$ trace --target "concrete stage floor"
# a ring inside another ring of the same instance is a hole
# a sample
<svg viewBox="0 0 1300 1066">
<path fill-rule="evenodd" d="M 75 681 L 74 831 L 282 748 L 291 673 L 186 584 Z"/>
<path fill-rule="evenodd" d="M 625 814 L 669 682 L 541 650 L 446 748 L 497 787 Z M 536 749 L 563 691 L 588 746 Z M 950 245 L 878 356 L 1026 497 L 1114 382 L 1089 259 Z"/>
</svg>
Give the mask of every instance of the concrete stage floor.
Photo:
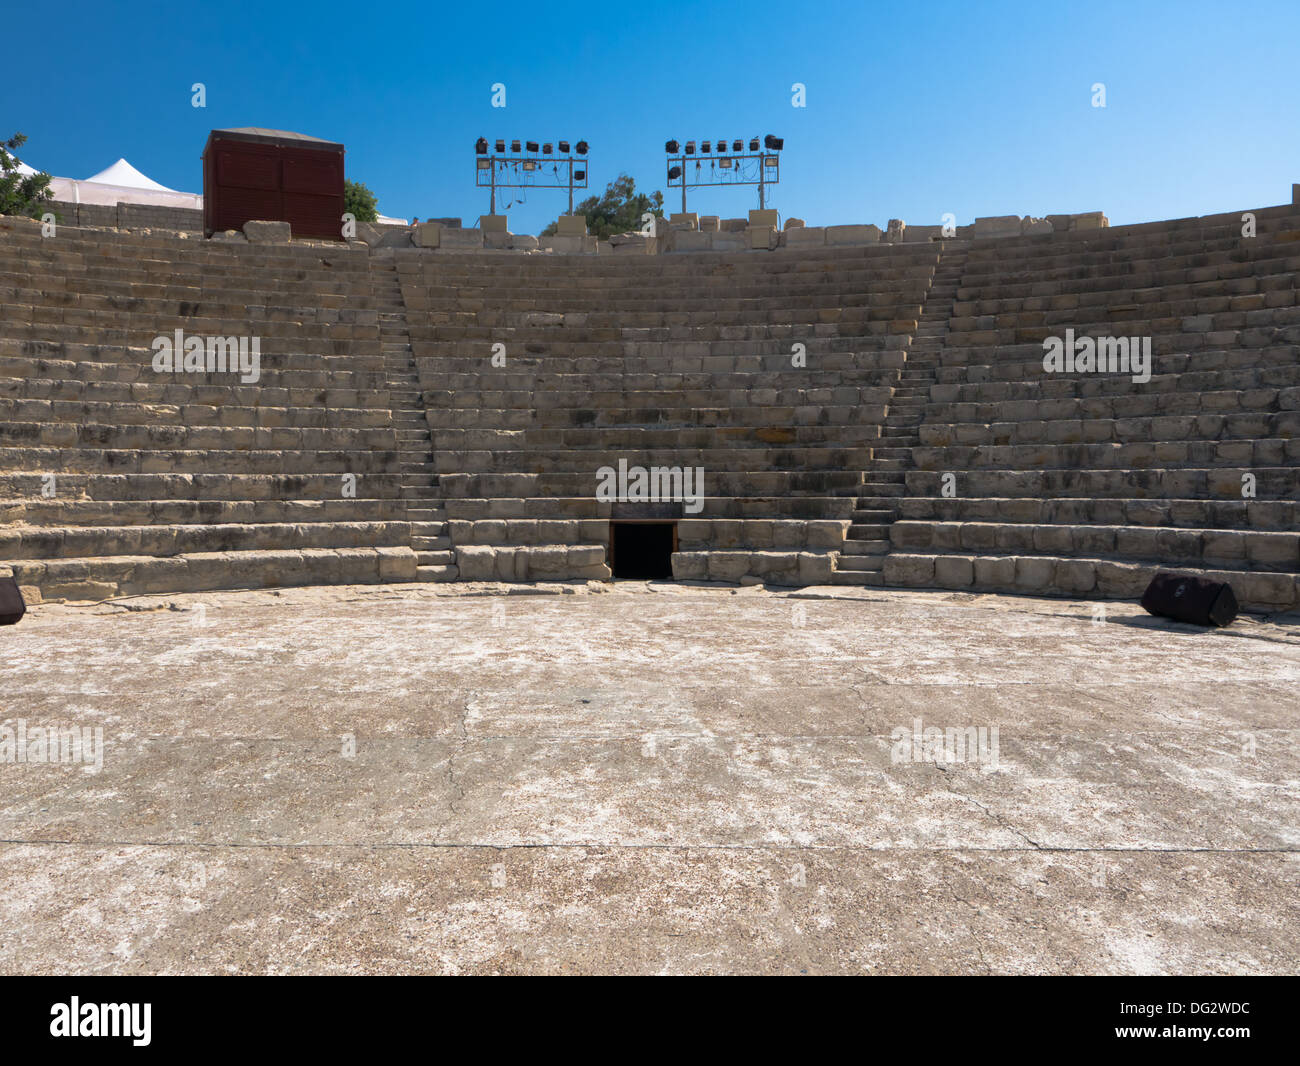
<svg viewBox="0 0 1300 1066">
<path fill-rule="evenodd" d="M 839 588 L 785 592 L 622 583 L 615 586 L 382 586 L 141 598 L 96 606 L 42 605 L 0 636 L 0 725 L 103 727 L 102 767 L 0 761 L 0 970 L 7 973 L 750 972 L 811 973 L 1281 973 L 1300 969 L 1300 617 L 1244 618 L 1226 631 L 1204 632 L 1150 618 L 1134 605 L 1111 603 L 1098 623 L 1088 602 Z M 997 745 L 950 763 L 894 759 L 919 718 L 924 726 L 997 729 Z"/>
</svg>

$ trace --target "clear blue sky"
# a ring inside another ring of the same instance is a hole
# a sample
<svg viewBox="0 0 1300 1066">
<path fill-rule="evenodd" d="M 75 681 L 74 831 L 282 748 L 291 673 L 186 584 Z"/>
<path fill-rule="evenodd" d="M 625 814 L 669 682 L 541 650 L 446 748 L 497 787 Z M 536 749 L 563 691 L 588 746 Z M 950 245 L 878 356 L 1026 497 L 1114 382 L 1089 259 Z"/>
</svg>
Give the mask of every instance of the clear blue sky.
<svg viewBox="0 0 1300 1066">
<path fill-rule="evenodd" d="M 626 170 L 643 190 L 663 187 L 663 141 L 774 133 L 786 138 L 781 179 L 769 205 L 815 225 L 889 220 L 935 225 L 949 211 L 963 224 L 978 216 L 1104 210 L 1115 224 L 1284 203 L 1300 176 L 1300 1 L 1263 2 L 880 2 L 606 3 L 351 3 L 90 4 L 61 0 L 6 40 L 8 65 L 0 96 L 4 124 L 29 134 L 24 160 L 60 176 L 85 178 L 123 156 L 165 186 L 201 193 L 200 153 L 210 128 L 264 125 L 344 142 L 349 177 L 368 183 L 386 214 L 475 218 L 487 210 L 487 194 L 473 187 L 475 137 L 590 140 L 593 189 Z M 535 232 L 565 206 L 564 193 L 534 191 L 510 210 L 512 231 Z M 752 188 L 693 192 L 691 209 L 728 216 L 757 206 Z M 207 84 L 207 109 L 190 107 L 190 85 Z M 491 108 L 492 83 L 507 85 L 507 108 Z M 790 106 L 794 82 L 807 84 L 807 108 Z M 1106 84 L 1106 109 L 1090 106 L 1095 81 Z"/>
</svg>

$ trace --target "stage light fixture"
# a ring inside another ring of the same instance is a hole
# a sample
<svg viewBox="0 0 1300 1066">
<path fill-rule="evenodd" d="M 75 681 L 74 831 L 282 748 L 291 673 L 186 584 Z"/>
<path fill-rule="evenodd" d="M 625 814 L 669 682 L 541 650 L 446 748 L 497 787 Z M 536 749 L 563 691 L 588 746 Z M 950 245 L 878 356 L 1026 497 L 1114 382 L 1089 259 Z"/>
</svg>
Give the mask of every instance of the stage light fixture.
<svg viewBox="0 0 1300 1066">
<path fill-rule="evenodd" d="M 537 169 L 538 165 L 537 161 L 533 160 L 525 160 L 523 163 L 523 169 L 526 171 L 534 171 Z"/>
<path fill-rule="evenodd" d="M 733 169 L 733 159 L 730 157 L 721 157 L 718 161 L 720 167 L 724 169 Z"/>
<path fill-rule="evenodd" d="M 550 143 L 545 143 L 542 148 L 543 155 L 549 155 L 553 154 L 553 145 Z"/>
<path fill-rule="evenodd" d="M 665 152 L 669 154 L 676 154 L 679 152 L 680 146 L 678 141 L 674 139 L 666 141 L 665 146 Z"/>
<path fill-rule="evenodd" d="M 772 156 L 768 156 L 764 158 L 764 165 L 769 168 L 774 168 L 778 166 L 778 157 Z"/>
<path fill-rule="evenodd" d="M 580 140 L 575 147 L 578 154 L 585 155 L 588 153 L 589 145 L 585 140 Z"/>
<path fill-rule="evenodd" d="M 476 153 L 480 155 L 486 155 L 488 148 L 487 138 L 479 137 L 475 143 Z"/>
<path fill-rule="evenodd" d="M 696 146 L 694 141 L 687 141 L 685 145 L 685 155 L 694 155 Z"/>
<path fill-rule="evenodd" d="M 521 150 L 521 142 L 518 140 L 512 140 L 511 143 L 510 150 L 514 153 L 519 153 Z"/>
<path fill-rule="evenodd" d="M 568 154 L 570 151 L 570 142 L 562 140 L 558 142 L 559 153 Z"/>
<path fill-rule="evenodd" d="M 576 170 L 574 173 L 574 181 L 581 181 L 585 179 L 586 175 L 585 170 Z"/>
<path fill-rule="evenodd" d="M 732 151 L 738 153 L 743 151 L 744 143 L 742 139 L 737 139 L 732 142 Z"/>
<path fill-rule="evenodd" d="M 779 151 L 783 149 L 784 140 L 769 134 L 764 137 L 764 145 L 768 150 Z"/>
<path fill-rule="evenodd" d="M 756 152 L 759 148 L 759 142 L 756 137 L 749 140 L 748 149 L 751 152 Z"/>
<path fill-rule="evenodd" d="M 492 165 L 491 160 L 484 158 L 476 160 L 478 170 L 490 170 Z"/>
<path fill-rule="evenodd" d="M 701 143 L 701 152 L 705 154 L 709 153 L 711 150 L 711 142 L 706 140 Z"/>
<path fill-rule="evenodd" d="M 679 166 L 671 166 L 668 171 L 668 180 L 670 181 L 674 180 L 682 175 L 682 168 Z"/>
<path fill-rule="evenodd" d="M 528 141 L 525 144 L 526 150 L 531 153 L 535 153 L 539 151 L 539 146 L 538 142 Z"/>
</svg>

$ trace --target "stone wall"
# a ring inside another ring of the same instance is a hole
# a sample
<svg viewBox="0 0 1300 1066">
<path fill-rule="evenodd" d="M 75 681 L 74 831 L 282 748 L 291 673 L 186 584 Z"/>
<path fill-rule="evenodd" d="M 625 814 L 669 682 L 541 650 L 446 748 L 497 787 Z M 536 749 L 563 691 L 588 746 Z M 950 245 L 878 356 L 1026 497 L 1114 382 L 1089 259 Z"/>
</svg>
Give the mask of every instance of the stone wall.
<svg viewBox="0 0 1300 1066">
<path fill-rule="evenodd" d="M 201 232 L 203 228 L 203 211 L 193 209 L 122 203 L 113 205 L 80 204 L 55 201 L 50 208 L 64 224 L 89 227 L 130 229 L 145 228 L 172 230 L 180 232 Z"/>
</svg>

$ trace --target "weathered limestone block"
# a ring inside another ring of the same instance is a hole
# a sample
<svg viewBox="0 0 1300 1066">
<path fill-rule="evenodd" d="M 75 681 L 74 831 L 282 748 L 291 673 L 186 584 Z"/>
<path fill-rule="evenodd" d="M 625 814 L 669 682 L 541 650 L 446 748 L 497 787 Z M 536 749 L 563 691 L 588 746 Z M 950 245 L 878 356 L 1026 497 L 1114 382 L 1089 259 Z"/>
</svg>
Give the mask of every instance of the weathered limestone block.
<svg viewBox="0 0 1300 1066">
<path fill-rule="evenodd" d="M 912 555 L 892 554 L 885 557 L 882 568 L 883 577 L 885 584 L 905 587 L 922 587 L 933 586 L 935 582 L 935 555 Z"/>
<path fill-rule="evenodd" d="M 378 566 L 380 582 L 401 582 L 416 581 L 417 559 L 415 552 L 408 548 L 398 547 L 380 547 L 375 550 L 379 557 Z"/>
<path fill-rule="evenodd" d="M 508 232 L 508 215 L 483 215 L 479 217 L 479 229 L 484 233 L 496 233 L 503 234 Z"/>
<path fill-rule="evenodd" d="M 809 520 L 806 524 L 805 544 L 810 548 L 842 548 L 850 522 L 838 520 Z"/>
<path fill-rule="evenodd" d="M 1104 228 L 1108 228 L 1109 222 L 1103 212 L 1098 211 L 1070 215 L 1070 230 L 1090 230 Z"/>
<path fill-rule="evenodd" d="M 510 247 L 515 250 L 528 251 L 536 251 L 539 247 L 539 242 L 537 236 L 527 235 L 518 235 L 512 235 Z"/>
<path fill-rule="evenodd" d="M 719 232 L 704 235 L 709 239 L 709 248 L 714 251 L 743 251 L 747 246 L 744 233 L 727 233 Z"/>
<path fill-rule="evenodd" d="M 901 240 L 905 243 L 922 243 L 934 240 L 943 239 L 943 225 L 907 225 L 903 231 Z"/>
<path fill-rule="evenodd" d="M 750 553 L 741 551 L 717 551 L 707 553 L 709 578 L 713 580 L 736 582 L 743 576 L 750 572 Z"/>
<path fill-rule="evenodd" d="M 1055 560 L 1048 558 L 1024 556 L 1016 558 L 1016 587 L 1023 589 L 1038 590 L 1049 588 L 1053 582 Z"/>
<path fill-rule="evenodd" d="M 568 547 L 564 545 L 544 545 L 528 549 L 528 564 L 530 577 L 536 578 L 561 576 L 566 574 L 568 569 Z"/>
<path fill-rule="evenodd" d="M 290 223 L 281 221 L 250 220 L 243 225 L 243 233 L 250 243 L 267 244 L 286 244 L 290 242 L 291 236 L 291 230 Z"/>
<path fill-rule="evenodd" d="M 1048 219 L 1026 216 L 1021 220 L 1020 235 L 1032 235 L 1049 234 L 1054 232 L 1054 226 Z"/>
<path fill-rule="evenodd" d="M 692 580 L 702 581 L 708 578 L 708 555 L 704 552 L 678 552 L 671 555 L 671 565 L 674 579 L 679 581 Z"/>
<path fill-rule="evenodd" d="M 1055 560 L 1053 584 L 1056 590 L 1071 593 L 1085 593 L 1093 590 L 1096 585 L 1096 564 L 1094 560 L 1080 559 Z"/>
<path fill-rule="evenodd" d="M 1013 588 L 1015 584 L 1015 559 L 1011 557 L 989 556 L 976 556 L 974 560 L 974 585 L 984 588 L 997 589 L 1006 589 Z"/>
<path fill-rule="evenodd" d="M 1098 592 L 1109 598 L 1139 598 L 1150 581 L 1151 570 L 1147 567 L 1131 563 L 1122 563 L 1103 560 L 1096 563 L 1096 584 Z"/>
<path fill-rule="evenodd" d="M 496 573 L 493 547 L 484 545 L 465 545 L 456 549 L 457 563 L 461 579 L 468 581 L 488 581 L 496 579 Z"/>
<path fill-rule="evenodd" d="M 972 556 L 954 555 L 942 555 L 935 558 L 935 583 L 942 588 L 965 588 L 970 586 L 974 579 L 974 560 Z"/>
<path fill-rule="evenodd" d="M 832 552 L 800 552 L 798 556 L 798 580 L 804 584 L 827 584 L 831 582 L 838 553 Z"/>
<path fill-rule="evenodd" d="M 775 229 L 779 228 L 779 213 L 773 209 L 753 209 L 748 212 L 748 224 L 751 229 L 758 227 Z"/>
<path fill-rule="evenodd" d="M 1021 231 L 1021 221 L 1020 216 L 1000 216 L 976 217 L 974 225 L 974 234 L 976 238 L 1020 236 Z"/>
<path fill-rule="evenodd" d="M 669 218 L 669 222 L 671 229 L 680 231 L 682 230 L 693 231 L 699 229 L 699 217 L 697 213 L 690 212 L 686 213 L 678 213 L 670 214 Z"/>
<path fill-rule="evenodd" d="M 730 218 L 720 220 L 720 231 L 736 233 L 742 232 L 748 228 L 748 220 L 741 218 Z"/>
<path fill-rule="evenodd" d="M 699 228 L 701 232 L 718 232 L 720 228 L 720 216 L 703 215 L 699 217 Z"/>
<path fill-rule="evenodd" d="M 232 243 L 246 243 L 248 239 L 243 233 L 235 230 L 227 230 L 214 233 L 209 239 L 213 241 Z"/>
<path fill-rule="evenodd" d="M 557 220 L 556 235 L 564 237 L 575 237 L 582 238 L 588 235 L 587 221 L 584 215 L 561 215 Z"/>
<path fill-rule="evenodd" d="M 539 244 L 542 249 L 561 254 L 592 254 L 598 251 L 598 242 L 596 237 L 584 237 L 555 235 L 547 237 L 538 237 Z"/>
<path fill-rule="evenodd" d="M 468 250 L 481 249 L 484 244 L 484 235 L 481 229 L 442 227 L 439 237 L 439 247 L 444 250 Z"/>
<path fill-rule="evenodd" d="M 773 226 L 751 226 L 748 231 L 751 249 L 772 249 L 776 244 L 777 229 Z"/>
<path fill-rule="evenodd" d="M 677 230 L 672 232 L 669 245 L 673 252 L 686 252 L 707 251 L 713 249 L 713 238 L 718 235 L 690 230 Z"/>
<path fill-rule="evenodd" d="M 902 241 L 905 236 L 907 225 L 904 220 L 898 219 L 889 219 L 887 222 L 886 235 L 886 240 L 892 243 L 896 243 Z"/>
<path fill-rule="evenodd" d="M 601 545 L 574 545 L 568 547 L 567 560 L 569 567 L 576 570 L 600 565 L 605 562 L 605 548 Z"/>
<path fill-rule="evenodd" d="M 827 245 L 857 245 L 878 243 L 883 233 L 878 226 L 869 225 L 842 225 L 825 227 L 825 241 Z"/>
<path fill-rule="evenodd" d="M 425 222 L 413 226 L 410 231 L 411 239 L 415 246 L 426 248 L 439 248 L 442 227 L 439 223 L 431 222 Z"/>
<path fill-rule="evenodd" d="M 613 234 L 609 240 L 612 251 L 616 254 L 648 254 L 654 250 L 654 238 L 640 233 Z"/>
<path fill-rule="evenodd" d="M 795 218 L 788 218 L 784 225 L 784 230 L 787 231 L 805 227 L 805 222 L 803 219 Z"/>
<path fill-rule="evenodd" d="M 508 250 L 513 247 L 514 235 L 507 231 L 483 230 L 483 244 L 486 249 L 499 250 Z"/>
</svg>

